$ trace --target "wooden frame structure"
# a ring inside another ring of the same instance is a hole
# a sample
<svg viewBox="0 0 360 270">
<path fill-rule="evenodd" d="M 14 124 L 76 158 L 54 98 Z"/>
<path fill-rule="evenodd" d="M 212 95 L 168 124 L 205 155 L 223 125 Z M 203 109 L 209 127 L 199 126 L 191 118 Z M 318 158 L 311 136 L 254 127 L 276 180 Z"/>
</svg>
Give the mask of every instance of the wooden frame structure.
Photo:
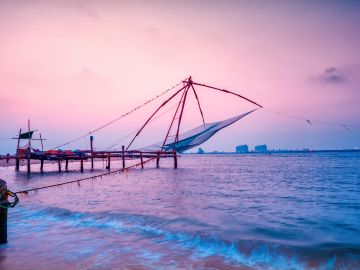
<svg viewBox="0 0 360 270">
<path fill-rule="evenodd" d="M 48 151 L 43 151 L 43 140 L 40 133 L 40 139 L 33 139 L 29 135 L 28 150 L 24 156 L 19 153 L 19 148 L 21 136 L 21 128 L 19 132 L 19 137 L 13 139 L 18 139 L 16 155 L 12 158 L 16 158 L 16 171 L 19 171 L 20 159 L 27 159 L 27 171 L 30 175 L 31 169 L 31 159 L 40 160 L 40 171 L 43 173 L 44 161 L 57 162 L 59 173 L 62 169 L 61 163 L 65 161 L 65 169 L 68 170 L 68 161 L 80 161 L 80 171 L 84 172 L 84 161 L 91 160 L 91 169 L 94 169 L 94 160 L 99 159 L 106 160 L 107 164 L 106 167 L 109 171 L 111 167 L 111 159 L 122 159 L 122 168 L 125 168 L 125 160 L 139 158 L 141 161 L 141 169 L 145 168 L 143 158 L 156 159 L 156 167 L 159 168 L 160 157 L 173 157 L 174 161 L 174 168 L 177 168 L 177 156 L 176 147 L 179 141 L 180 131 L 185 106 L 189 90 L 194 93 L 204 126 L 205 124 L 205 118 L 195 86 L 199 86 L 229 94 L 236 96 L 261 108 L 262 106 L 255 102 L 241 95 L 231 91 L 214 87 L 204 84 L 194 82 L 191 76 L 183 81 L 182 87 L 160 105 L 145 122 L 137 132 L 130 142 L 127 147 L 123 146 L 121 151 L 94 151 L 93 142 L 94 137 L 90 135 L 90 150 L 82 150 L 75 154 L 68 151 L 63 152 L 59 150 L 53 150 L 54 152 L 47 154 Z M 175 112 L 171 120 L 161 147 L 160 151 L 149 151 L 129 150 L 135 140 L 159 111 L 167 105 L 170 101 L 179 96 L 181 96 L 177 104 Z M 31 140 L 40 140 L 42 149 L 41 154 L 31 153 Z M 172 142 L 172 149 L 164 150 L 169 138 L 174 138 Z M 116 121 L 115 120 L 95 130 L 96 131 Z M 175 134 L 171 136 L 171 131 L 175 126 Z M 30 134 L 30 120 L 28 120 L 28 131 Z M 61 145 L 62 146 L 68 144 L 69 142 Z M 78 140 L 77 139 L 70 142 Z"/>
</svg>

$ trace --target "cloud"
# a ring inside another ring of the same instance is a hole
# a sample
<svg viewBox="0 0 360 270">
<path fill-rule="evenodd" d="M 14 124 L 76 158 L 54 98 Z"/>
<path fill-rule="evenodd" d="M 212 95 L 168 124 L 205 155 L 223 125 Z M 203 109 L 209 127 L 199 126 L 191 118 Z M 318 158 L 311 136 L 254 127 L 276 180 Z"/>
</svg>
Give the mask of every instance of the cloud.
<svg viewBox="0 0 360 270">
<path fill-rule="evenodd" d="M 324 72 L 320 75 L 316 77 L 315 76 L 316 81 L 329 84 L 337 84 L 344 83 L 348 81 L 348 77 L 346 73 L 342 70 L 336 67 L 327 67 L 329 68 L 325 68 Z"/>
<path fill-rule="evenodd" d="M 71 4 L 69 5 L 71 6 L 84 14 L 89 17 L 94 19 L 98 19 L 99 17 L 98 13 L 93 9 L 90 7 L 86 1 L 71 1 L 67 3 Z"/>
</svg>

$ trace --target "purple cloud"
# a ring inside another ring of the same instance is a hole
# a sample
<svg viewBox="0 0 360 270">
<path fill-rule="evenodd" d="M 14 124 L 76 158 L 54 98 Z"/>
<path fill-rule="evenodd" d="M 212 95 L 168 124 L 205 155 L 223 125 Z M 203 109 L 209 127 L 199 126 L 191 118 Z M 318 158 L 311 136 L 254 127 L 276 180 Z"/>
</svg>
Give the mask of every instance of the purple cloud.
<svg viewBox="0 0 360 270">
<path fill-rule="evenodd" d="M 327 67 L 329 68 L 325 68 L 324 72 L 320 75 L 316 77 L 317 81 L 324 82 L 322 83 L 336 84 L 343 83 L 347 82 L 347 77 L 344 71 L 343 71 L 336 67 Z"/>
</svg>

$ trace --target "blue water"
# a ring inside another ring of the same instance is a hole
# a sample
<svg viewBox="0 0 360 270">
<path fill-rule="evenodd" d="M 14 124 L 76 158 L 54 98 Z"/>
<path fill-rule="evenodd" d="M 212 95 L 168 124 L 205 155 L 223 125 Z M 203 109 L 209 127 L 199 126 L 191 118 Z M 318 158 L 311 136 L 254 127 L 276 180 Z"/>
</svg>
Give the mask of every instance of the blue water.
<svg viewBox="0 0 360 270">
<path fill-rule="evenodd" d="M 134 169 L 125 174 L 106 177 L 95 181 L 41 191 L 20 198 L 20 202 L 9 214 L 9 244 L 0 247 L 0 269 L 254 269 L 360 269 L 360 153 L 309 153 L 305 154 L 242 155 L 183 155 L 179 160 L 179 170 L 172 169 L 172 160 L 161 160 L 161 168 L 157 169 L 150 163 L 144 170 Z M 95 171 L 78 172 L 78 163 L 71 164 L 71 172 L 40 174 L 38 165 L 34 166 L 32 177 L 28 179 L 25 172 L 16 174 L 13 168 L 0 168 L 0 177 L 8 182 L 10 189 L 15 191 L 32 187 L 94 175 L 103 172 L 103 162 L 97 162 Z M 48 164 L 44 169 L 56 171 L 57 165 Z M 113 169 L 122 166 L 119 162 L 112 165 Z"/>
</svg>

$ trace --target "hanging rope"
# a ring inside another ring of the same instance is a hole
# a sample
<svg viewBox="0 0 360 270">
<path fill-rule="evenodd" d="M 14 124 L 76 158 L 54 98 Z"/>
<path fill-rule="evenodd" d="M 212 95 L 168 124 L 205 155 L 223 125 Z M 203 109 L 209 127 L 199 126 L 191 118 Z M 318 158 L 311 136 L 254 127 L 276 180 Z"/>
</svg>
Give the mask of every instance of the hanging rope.
<svg viewBox="0 0 360 270">
<path fill-rule="evenodd" d="M 345 129 L 349 132 L 352 132 L 350 128 L 360 128 L 360 125 L 355 125 L 349 124 L 339 123 L 324 121 L 309 119 L 287 114 L 273 110 L 268 108 L 263 108 L 266 110 L 277 115 L 285 117 L 292 119 L 303 121 L 310 125 L 314 125 L 312 124 L 315 123 L 325 125 L 336 126 L 341 127 Z"/>
<path fill-rule="evenodd" d="M 110 175 L 125 172 L 126 174 L 128 170 L 137 167 L 141 166 L 141 164 L 145 164 L 159 157 L 155 156 L 144 161 L 127 167 L 125 168 L 119 169 L 109 172 L 83 178 L 64 182 L 38 187 L 25 190 L 18 191 L 13 193 L 16 197 L 17 199 L 17 195 L 25 195 L 25 196 L 30 192 L 35 192 L 40 190 L 52 188 L 76 183 L 80 186 L 80 183 L 84 181 L 93 180 L 106 176 Z M 18 198 L 17 200 L 16 204 L 18 202 Z"/>
<path fill-rule="evenodd" d="M 138 130 L 137 129 L 133 131 L 124 136 L 117 140 L 112 144 L 106 148 L 105 147 L 105 151 L 112 149 L 122 141 L 126 139 L 135 134 Z M 176 104 L 171 107 L 158 116 L 151 120 L 149 123 L 151 123 L 160 118 L 176 107 Z"/>
<path fill-rule="evenodd" d="M 148 100 L 142 104 L 123 114 L 111 121 L 83 135 L 79 137 L 62 144 L 54 147 L 49 150 L 57 149 L 64 146 L 72 143 L 87 137 L 88 136 L 106 127 L 123 118 L 137 110 L 143 107 L 148 104 L 164 95 L 175 88 L 181 84 L 183 83 L 181 82 L 166 90 L 154 97 Z"/>
</svg>

